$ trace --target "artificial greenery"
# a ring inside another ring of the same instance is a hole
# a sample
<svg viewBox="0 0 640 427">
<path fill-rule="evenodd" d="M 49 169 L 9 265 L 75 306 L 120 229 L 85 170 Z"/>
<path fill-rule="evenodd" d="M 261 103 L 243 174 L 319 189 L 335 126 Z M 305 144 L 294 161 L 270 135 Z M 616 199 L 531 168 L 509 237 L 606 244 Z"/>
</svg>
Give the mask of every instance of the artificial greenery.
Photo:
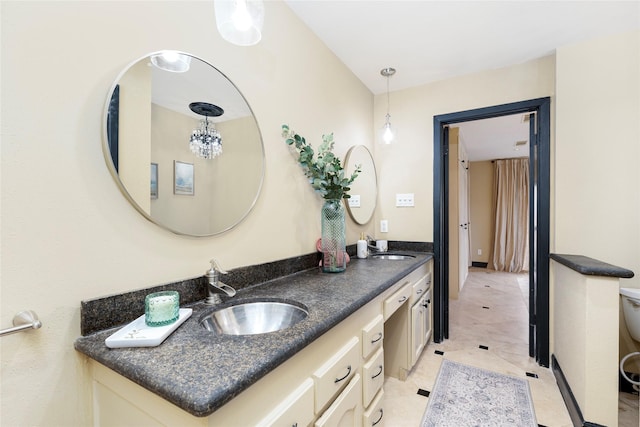
<svg viewBox="0 0 640 427">
<path fill-rule="evenodd" d="M 332 151 L 334 146 L 333 133 L 322 137 L 323 141 L 318 150 L 317 157 L 311 146 L 306 142 L 305 138 L 290 129 L 285 123 L 282 127 L 282 135 L 288 145 L 294 148 L 298 154 L 298 161 L 313 188 L 317 192 L 325 199 L 346 199 L 351 197 L 348 193 L 351 185 L 361 171 L 361 165 L 356 165 L 354 171 L 349 178 L 345 177 L 344 169 L 339 158 L 334 155 Z"/>
</svg>

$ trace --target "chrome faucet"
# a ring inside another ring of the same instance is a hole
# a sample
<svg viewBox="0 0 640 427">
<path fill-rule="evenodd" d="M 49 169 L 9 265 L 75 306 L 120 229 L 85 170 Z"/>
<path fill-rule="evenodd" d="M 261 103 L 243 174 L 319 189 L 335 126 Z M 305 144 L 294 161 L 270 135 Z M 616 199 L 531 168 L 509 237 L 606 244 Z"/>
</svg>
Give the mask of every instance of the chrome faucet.
<svg viewBox="0 0 640 427">
<path fill-rule="evenodd" d="M 366 238 L 368 251 L 371 252 L 380 252 L 380 251 L 375 244 L 375 241 L 371 236 L 367 235 Z"/>
<path fill-rule="evenodd" d="M 211 267 L 205 274 L 208 280 L 208 296 L 205 301 L 205 303 L 210 305 L 222 303 L 221 293 L 229 297 L 235 296 L 236 290 L 230 286 L 225 284 L 219 280 L 219 274 L 227 274 L 227 272 L 221 269 L 216 259 L 210 259 Z"/>
</svg>

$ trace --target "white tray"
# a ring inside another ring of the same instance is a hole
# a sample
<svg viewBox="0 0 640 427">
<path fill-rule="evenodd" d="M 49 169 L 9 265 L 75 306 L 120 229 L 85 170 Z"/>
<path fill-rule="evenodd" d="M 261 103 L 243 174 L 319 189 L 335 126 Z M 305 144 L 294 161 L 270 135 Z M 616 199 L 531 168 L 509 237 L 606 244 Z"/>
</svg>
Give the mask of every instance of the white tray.
<svg viewBox="0 0 640 427">
<path fill-rule="evenodd" d="M 135 347 L 152 347 L 157 346 L 163 342 L 169 335 L 191 316 L 192 312 L 192 308 L 181 308 L 179 311 L 179 318 L 173 323 L 169 325 L 157 327 L 146 326 L 144 314 L 129 324 L 125 326 L 107 338 L 105 341 L 106 346 L 110 348 Z"/>
</svg>

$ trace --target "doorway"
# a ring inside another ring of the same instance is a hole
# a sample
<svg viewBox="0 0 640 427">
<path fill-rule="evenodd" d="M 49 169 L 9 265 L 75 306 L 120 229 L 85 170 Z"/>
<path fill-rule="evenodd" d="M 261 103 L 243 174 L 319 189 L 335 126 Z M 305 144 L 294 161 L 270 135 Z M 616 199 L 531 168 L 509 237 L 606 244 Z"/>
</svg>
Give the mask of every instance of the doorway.
<svg viewBox="0 0 640 427">
<path fill-rule="evenodd" d="M 435 116 L 434 121 L 434 282 L 433 298 L 434 328 L 434 342 L 440 342 L 449 337 L 449 204 L 448 200 L 449 188 L 449 155 L 448 126 L 457 123 L 516 114 L 530 114 L 530 160 L 529 257 L 529 353 L 541 366 L 549 366 L 549 247 L 550 163 L 550 98 L 546 97 L 525 101 Z"/>
</svg>

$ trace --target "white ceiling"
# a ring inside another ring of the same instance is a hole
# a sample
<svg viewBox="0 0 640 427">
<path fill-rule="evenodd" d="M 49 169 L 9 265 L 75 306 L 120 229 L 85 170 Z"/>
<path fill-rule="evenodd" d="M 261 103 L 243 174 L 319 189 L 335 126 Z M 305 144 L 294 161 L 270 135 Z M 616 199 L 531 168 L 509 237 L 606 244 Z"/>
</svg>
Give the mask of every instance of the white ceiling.
<svg viewBox="0 0 640 427">
<path fill-rule="evenodd" d="M 398 71 L 390 80 L 390 91 L 407 88 L 460 75 L 509 66 L 553 54 L 556 48 L 581 41 L 640 28 L 640 1 L 516 1 L 512 0 L 494 1 L 363 0 L 284 0 L 294 12 L 374 94 L 384 93 L 386 89 L 386 78 L 380 75 L 380 69 L 393 66 Z"/>
<path fill-rule="evenodd" d="M 524 120 L 524 113 L 481 120 L 472 121 L 451 125 L 460 128 L 460 136 L 467 151 L 469 161 L 479 161 L 520 157 L 527 157 L 529 153 L 529 122 Z M 523 146 L 515 143 L 525 141 Z"/>
<path fill-rule="evenodd" d="M 553 54 L 558 47 L 640 28 L 640 1 L 523 1 L 505 0 L 501 1 L 353 0 L 284 0 L 294 12 L 374 94 L 386 93 L 387 81 L 380 73 L 383 68 L 392 67 L 398 71 L 388 80 L 391 92 L 457 76 L 514 65 Z M 528 126 L 519 115 L 458 124 L 471 161 L 528 156 L 528 144 L 515 151 L 514 146 L 517 141 L 528 140 Z"/>
</svg>

